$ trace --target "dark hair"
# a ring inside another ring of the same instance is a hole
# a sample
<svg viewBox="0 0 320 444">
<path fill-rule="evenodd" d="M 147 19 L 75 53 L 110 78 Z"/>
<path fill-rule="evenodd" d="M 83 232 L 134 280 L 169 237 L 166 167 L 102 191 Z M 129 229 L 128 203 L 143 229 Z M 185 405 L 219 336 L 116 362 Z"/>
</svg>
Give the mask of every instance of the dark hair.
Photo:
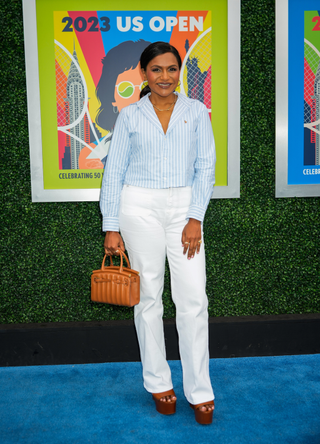
<svg viewBox="0 0 320 444">
<path fill-rule="evenodd" d="M 182 63 L 180 55 L 177 49 L 173 46 L 166 42 L 158 42 L 152 43 L 147 47 L 145 48 L 140 57 L 140 65 L 142 70 L 146 71 L 147 66 L 151 60 L 160 55 L 168 53 L 172 53 L 176 57 L 179 68 L 180 71 Z M 148 85 L 141 90 L 140 95 L 140 99 L 151 91 Z"/>
<path fill-rule="evenodd" d="M 105 57 L 102 60 L 103 67 L 100 79 L 96 89 L 96 93 L 101 105 L 99 109 L 95 120 L 98 125 L 103 128 L 110 131 L 114 127 L 118 114 L 118 109 L 111 104 L 115 101 L 114 92 L 117 78 L 119 74 L 132 68 L 135 69 L 139 62 L 139 57 L 141 53 L 150 43 L 150 42 L 142 40 L 135 41 L 127 41 L 123 42 L 109 50 Z"/>
</svg>

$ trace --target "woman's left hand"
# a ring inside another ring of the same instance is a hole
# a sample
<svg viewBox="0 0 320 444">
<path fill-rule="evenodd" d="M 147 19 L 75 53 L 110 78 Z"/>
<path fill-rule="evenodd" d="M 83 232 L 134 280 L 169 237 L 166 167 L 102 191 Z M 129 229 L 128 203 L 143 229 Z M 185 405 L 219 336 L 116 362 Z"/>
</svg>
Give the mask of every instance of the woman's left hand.
<svg viewBox="0 0 320 444">
<path fill-rule="evenodd" d="M 193 258 L 195 253 L 199 253 L 201 245 L 202 240 L 201 239 L 201 221 L 191 218 L 190 218 L 188 222 L 184 228 L 182 235 L 182 242 L 183 252 L 184 256 L 188 251 L 188 259 Z"/>
</svg>

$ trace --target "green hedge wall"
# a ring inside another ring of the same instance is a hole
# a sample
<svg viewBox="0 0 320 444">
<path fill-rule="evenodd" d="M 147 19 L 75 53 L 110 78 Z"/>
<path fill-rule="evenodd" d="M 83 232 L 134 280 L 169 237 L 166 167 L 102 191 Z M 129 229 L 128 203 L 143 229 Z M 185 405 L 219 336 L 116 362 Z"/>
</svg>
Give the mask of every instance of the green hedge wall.
<svg viewBox="0 0 320 444">
<path fill-rule="evenodd" d="M 275 13 L 273 0 L 242 0 L 241 13 L 242 24 L 241 105 L 241 199 L 211 200 L 204 225 L 206 238 L 208 291 L 210 316 L 228 316 L 320 312 L 320 276 L 319 235 L 320 229 L 319 198 L 275 199 Z M 0 301 L 0 323 L 28 323 L 122 319 L 132 318 L 132 309 L 93 304 L 90 300 L 90 275 L 92 270 L 100 267 L 103 251 L 103 235 L 101 231 L 101 218 L 97 202 L 73 203 L 31 203 L 30 174 L 22 14 L 21 2 L 16 0 L 1 2 L 0 13 L 2 36 L 0 45 L 1 129 L 1 162 L 0 166 L 1 196 L 0 221 L 2 235 L 0 261 L 1 280 Z M 169 274 L 167 270 L 164 295 L 165 318 L 174 317 L 175 311 L 170 295 Z"/>
</svg>

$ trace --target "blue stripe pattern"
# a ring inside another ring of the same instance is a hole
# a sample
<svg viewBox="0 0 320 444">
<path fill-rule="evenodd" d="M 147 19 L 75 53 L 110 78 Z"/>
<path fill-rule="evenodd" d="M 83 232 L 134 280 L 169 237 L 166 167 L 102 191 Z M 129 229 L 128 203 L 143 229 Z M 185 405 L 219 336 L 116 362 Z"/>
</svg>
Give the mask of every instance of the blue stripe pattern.
<svg viewBox="0 0 320 444">
<path fill-rule="evenodd" d="M 178 98 L 173 111 L 166 134 L 165 134 L 148 96 L 143 97 L 140 101 L 130 105 L 120 112 L 115 127 L 108 156 L 101 188 L 100 206 L 103 217 L 103 231 L 119 231 L 119 223 L 118 219 L 121 191 L 124 184 L 147 188 L 158 189 L 192 186 L 192 201 L 187 216 L 202 221 L 213 191 L 215 167 L 215 146 L 211 123 L 206 107 L 200 102 L 186 97 L 177 93 Z"/>
</svg>

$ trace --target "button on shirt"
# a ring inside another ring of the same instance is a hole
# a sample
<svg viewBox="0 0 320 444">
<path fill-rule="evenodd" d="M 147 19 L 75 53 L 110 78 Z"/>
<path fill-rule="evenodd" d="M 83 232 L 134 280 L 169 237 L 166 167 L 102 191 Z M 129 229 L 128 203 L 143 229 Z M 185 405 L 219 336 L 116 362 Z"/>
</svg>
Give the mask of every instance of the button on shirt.
<svg viewBox="0 0 320 444">
<path fill-rule="evenodd" d="M 215 159 L 215 146 L 212 128 L 207 109 L 201 102 L 177 94 L 178 98 L 173 110 L 166 134 L 164 132 L 160 122 L 149 99 L 149 95 L 144 96 L 141 100 L 122 109 L 117 119 L 109 151 L 102 183 L 100 199 L 100 206 L 103 217 L 103 231 L 119 231 L 119 217 L 120 197 L 123 185 L 130 185 L 147 188 L 156 189 L 192 186 L 192 201 L 186 218 L 192 218 L 203 221 L 206 209 L 213 191 Z"/>
</svg>

